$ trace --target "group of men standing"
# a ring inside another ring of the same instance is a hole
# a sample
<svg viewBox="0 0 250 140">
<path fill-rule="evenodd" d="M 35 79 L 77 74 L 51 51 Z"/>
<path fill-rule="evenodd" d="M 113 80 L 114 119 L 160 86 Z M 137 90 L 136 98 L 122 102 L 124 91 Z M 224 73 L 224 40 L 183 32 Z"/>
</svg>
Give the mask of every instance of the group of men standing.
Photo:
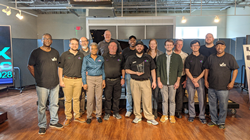
<svg viewBox="0 0 250 140">
<path fill-rule="evenodd" d="M 102 97 L 104 89 L 105 102 L 104 107 L 105 111 L 104 120 L 109 120 L 112 110 L 114 118 L 118 119 L 122 118 L 119 112 L 119 102 L 121 95 L 121 87 L 126 83 L 126 112 L 125 117 L 130 117 L 133 111 L 135 117 L 132 123 L 137 123 L 141 121 L 142 116 L 141 114 L 142 110 L 147 122 L 158 126 L 157 117 L 157 106 L 159 99 L 158 93 L 161 92 L 163 114 L 159 120 L 163 123 L 169 119 L 171 123 L 176 123 L 175 116 L 181 119 L 181 113 L 183 110 L 183 104 L 185 97 L 185 88 L 187 89 L 188 97 L 189 121 L 193 122 L 196 115 L 194 105 L 194 97 L 196 89 L 198 94 L 200 113 L 199 117 L 202 124 L 206 124 L 205 113 L 205 107 L 206 103 L 205 96 L 206 91 L 205 86 L 208 90 L 208 94 L 211 119 L 208 126 L 219 125 L 223 130 L 227 112 L 228 91 L 233 87 L 237 74 L 238 65 L 233 56 L 225 52 L 225 41 L 217 41 L 215 46 L 213 43 L 214 39 L 212 34 L 206 34 L 206 45 L 200 46 L 199 40 L 194 40 L 189 44 L 193 52 L 189 55 L 182 51 L 183 41 L 179 40 L 174 41 L 169 39 L 164 42 L 166 53 L 157 50 L 157 43 L 155 39 L 149 41 L 149 51 L 144 52 L 144 45 L 142 41 L 137 41 L 134 35 L 129 37 L 129 47 L 122 50 L 118 41 L 111 38 L 111 33 L 107 30 L 104 34 L 105 39 L 97 44 L 93 42 L 88 48 L 89 43 L 87 38 L 83 37 L 79 40 L 75 38 L 70 39 L 69 44 L 70 49 L 61 55 L 54 49 L 49 46 L 52 44 L 52 38 L 50 34 L 44 34 L 42 38 L 43 46 L 33 50 L 29 58 L 28 67 L 31 73 L 35 78 L 37 84 L 36 88 L 38 97 L 38 118 L 39 134 L 45 134 L 47 125 L 45 110 L 47 100 L 49 97 L 51 118 L 50 127 L 64 128 L 58 121 L 58 96 L 59 86 L 63 87 L 65 102 L 65 117 L 64 126 L 70 125 L 73 116 L 75 121 L 83 123 L 85 119 L 81 117 L 85 110 L 85 95 L 87 95 L 87 118 L 86 123 L 90 124 L 92 119 L 92 113 L 95 112 L 98 123 L 102 122 Z M 218 117 L 217 110 L 217 100 L 219 100 L 219 107 L 220 111 Z M 81 49 L 77 50 L 80 42 Z M 233 75 L 231 80 L 231 72 L 233 69 Z M 72 104 L 73 102 L 73 113 L 72 115 Z"/>
</svg>

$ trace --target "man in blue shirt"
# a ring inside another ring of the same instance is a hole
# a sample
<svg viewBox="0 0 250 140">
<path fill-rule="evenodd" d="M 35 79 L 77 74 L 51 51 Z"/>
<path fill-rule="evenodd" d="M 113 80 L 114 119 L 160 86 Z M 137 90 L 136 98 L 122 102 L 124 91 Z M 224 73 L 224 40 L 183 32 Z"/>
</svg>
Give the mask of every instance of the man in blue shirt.
<svg viewBox="0 0 250 140">
<path fill-rule="evenodd" d="M 82 66 L 82 75 L 83 87 L 85 91 L 86 89 L 87 99 L 87 121 L 86 121 L 89 125 L 91 122 L 92 117 L 91 115 L 93 111 L 93 104 L 95 98 L 96 100 L 96 117 L 99 123 L 103 122 L 102 121 L 101 117 L 102 111 L 102 98 L 103 88 L 105 88 L 105 81 L 104 64 L 104 60 L 102 56 L 98 55 L 97 56 L 98 49 L 98 45 L 94 42 L 90 44 L 90 52 L 92 53 L 84 57 L 83 63 Z M 87 75 L 86 77 L 86 73 L 87 71 Z"/>
</svg>

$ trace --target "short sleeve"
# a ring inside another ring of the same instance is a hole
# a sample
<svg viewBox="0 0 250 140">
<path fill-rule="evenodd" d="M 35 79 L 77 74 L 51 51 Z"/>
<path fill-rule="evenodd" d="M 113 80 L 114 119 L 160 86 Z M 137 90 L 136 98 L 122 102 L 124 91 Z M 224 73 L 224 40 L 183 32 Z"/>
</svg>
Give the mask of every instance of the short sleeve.
<svg viewBox="0 0 250 140">
<path fill-rule="evenodd" d="M 150 70 L 156 69 L 156 66 L 154 61 L 150 55 Z"/>
<path fill-rule="evenodd" d="M 205 61 L 204 66 L 203 64 L 204 69 L 209 69 L 210 65 L 211 56 L 213 55 L 210 55 Z"/>
<path fill-rule="evenodd" d="M 125 66 L 125 60 L 123 56 L 121 55 L 122 64 L 121 65 L 121 69 L 123 70 Z"/>
<path fill-rule="evenodd" d="M 230 68 L 232 70 L 239 69 L 239 67 L 234 57 L 232 56 L 231 55 Z"/>
<path fill-rule="evenodd" d="M 131 61 L 132 57 L 129 57 L 126 62 L 125 65 L 124 69 L 131 69 Z"/>
<path fill-rule="evenodd" d="M 58 64 L 58 65 L 60 68 L 64 68 L 65 61 L 64 57 L 64 53 L 59 57 Z"/>
<path fill-rule="evenodd" d="M 37 55 L 35 50 L 33 50 L 30 55 L 29 57 L 28 64 L 28 65 L 35 66 L 36 65 L 36 61 Z"/>
<path fill-rule="evenodd" d="M 186 69 L 190 69 L 189 57 L 188 56 L 185 60 L 184 64 L 185 68 Z"/>
</svg>

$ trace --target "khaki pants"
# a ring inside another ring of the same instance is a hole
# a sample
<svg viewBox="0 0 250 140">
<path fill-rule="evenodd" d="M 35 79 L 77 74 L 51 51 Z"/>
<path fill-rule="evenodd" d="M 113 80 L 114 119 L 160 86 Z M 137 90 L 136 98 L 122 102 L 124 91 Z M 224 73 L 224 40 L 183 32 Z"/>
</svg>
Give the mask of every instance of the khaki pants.
<svg viewBox="0 0 250 140">
<path fill-rule="evenodd" d="M 71 119 L 72 117 L 72 97 L 73 99 L 73 106 L 74 118 L 79 118 L 80 116 L 79 109 L 80 111 L 80 102 L 79 100 L 81 92 L 82 84 L 82 78 L 75 79 L 63 78 L 63 79 L 65 86 L 63 89 L 65 98 L 65 111 L 66 119 Z"/>
<path fill-rule="evenodd" d="M 86 89 L 85 91 L 82 87 L 82 91 L 80 97 L 80 114 L 83 114 L 85 111 L 85 101 Z M 95 101 L 94 99 L 93 106 L 93 110 L 95 111 L 96 110 L 96 106 Z"/>
<path fill-rule="evenodd" d="M 148 120 L 152 120 L 154 119 L 154 115 L 152 113 L 152 93 L 151 84 L 150 80 L 140 81 L 132 79 L 130 81 L 131 90 L 133 99 L 134 107 L 133 106 L 134 111 L 133 111 L 136 118 L 142 118 L 142 116 L 140 112 L 141 106 L 141 98 L 142 100 L 143 112 L 146 119 Z"/>
<path fill-rule="evenodd" d="M 102 76 L 87 76 L 87 82 L 88 88 L 86 93 L 87 95 L 87 119 L 91 119 L 92 118 L 92 114 L 94 105 L 94 100 L 96 100 L 96 118 L 101 117 L 102 111 L 102 95 L 103 91 L 102 86 Z"/>
</svg>

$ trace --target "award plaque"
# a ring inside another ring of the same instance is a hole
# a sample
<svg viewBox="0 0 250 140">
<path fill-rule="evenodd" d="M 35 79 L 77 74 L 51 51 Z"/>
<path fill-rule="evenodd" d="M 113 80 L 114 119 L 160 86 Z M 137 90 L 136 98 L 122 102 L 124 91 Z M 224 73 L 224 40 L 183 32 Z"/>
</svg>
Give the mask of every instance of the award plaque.
<svg viewBox="0 0 250 140">
<path fill-rule="evenodd" d="M 139 64 L 138 63 L 137 68 L 138 72 L 140 72 L 144 73 L 144 62 L 143 62 Z"/>
</svg>

